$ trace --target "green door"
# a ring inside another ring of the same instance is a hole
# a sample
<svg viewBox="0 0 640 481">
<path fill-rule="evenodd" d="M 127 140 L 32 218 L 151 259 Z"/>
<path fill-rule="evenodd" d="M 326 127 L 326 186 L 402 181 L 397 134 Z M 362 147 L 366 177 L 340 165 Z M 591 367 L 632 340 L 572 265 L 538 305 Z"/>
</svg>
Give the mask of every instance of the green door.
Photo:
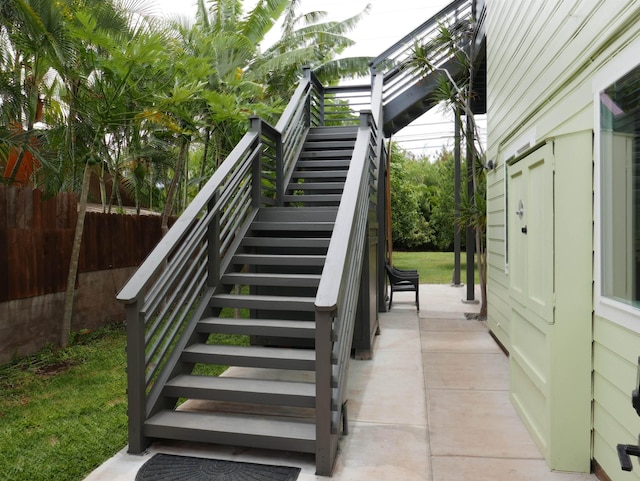
<svg viewBox="0 0 640 481">
<path fill-rule="evenodd" d="M 551 331 L 554 319 L 554 174 L 553 143 L 548 143 L 508 166 L 508 188 L 507 207 L 509 280 L 511 313 L 511 337 L 510 364 L 512 401 L 544 455 L 548 456 L 550 427 L 549 416 L 550 391 L 549 387 Z"/>
</svg>

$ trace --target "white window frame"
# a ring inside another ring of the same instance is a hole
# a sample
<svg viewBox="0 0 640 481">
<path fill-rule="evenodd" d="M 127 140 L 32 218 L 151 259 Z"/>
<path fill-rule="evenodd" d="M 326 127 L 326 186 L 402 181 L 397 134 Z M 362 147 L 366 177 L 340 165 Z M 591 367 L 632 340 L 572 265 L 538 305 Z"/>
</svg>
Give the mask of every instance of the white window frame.
<svg viewBox="0 0 640 481">
<path fill-rule="evenodd" d="M 592 79 L 594 122 L 594 217 L 594 310 L 596 315 L 640 334 L 640 309 L 602 295 L 602 239 L 601 230 L 602 226 L 601 197 L 601 137 L 600 92 L 631 71 L 640 66 L 640 39 L 636 39 L 617 55 L 599 72 Z"/>
</svg>

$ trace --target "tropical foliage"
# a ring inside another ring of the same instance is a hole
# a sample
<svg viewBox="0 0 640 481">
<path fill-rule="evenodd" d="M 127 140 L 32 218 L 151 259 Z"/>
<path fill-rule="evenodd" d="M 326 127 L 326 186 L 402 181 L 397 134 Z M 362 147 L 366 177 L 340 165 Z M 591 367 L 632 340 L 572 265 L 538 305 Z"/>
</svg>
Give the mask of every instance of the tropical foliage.
<svg viewBox="0 0 640 481">
<path fill-rule="evenodd" d="M 444 149 L 432 159 L 428 157 L 413 158 L 399 148 L 396 144 L 392 143 L 392 152 L 390 165 L 391 171 L 392 239 L 395 248 L 407 250 L 452 251 L 456 225 L 455 214 L 454 169 L 454 157 L 451 151 Z M 466 189 L 462 191 L 461 225 L 466 225 L 469 214 L 474 208 L 466 196 Z M 480 185 L 478 197 L 484 199 L 484 186 Z M 480 210 L 484 208 L 484 201 L 476 208 Z M 462 161 L 462 170 L 467 169 Z M 464 235 L 462 241 L 464 248 Z"/>
<path fill-rule="evenodd" d="M 17 0 L 0 4 L 0 164 L 6 180 L 28 182 L 51 192 L 74 190 L 80 192 L 83 169 L 89 162 L 100 187 L 98 200 L 106 209 L 123 207 L 122 194 L 134 200 L 136 207 L 158 210 L 165 206 L 174 214 L 184 207 L 193 193 L 192 187 L 211 174 L 246 130 L 248 117 L 258 115 L 274 123 L 279 115 L 290 92 L 294 89 L 303 65 L 310 65 L 326 83 L 368 72 L 367 58 L 335 59 L 352 42 L 347 35 L 365 13 L 337 22 L 324 22 L 325 12 L 299 13 L 300 0 L 259 0 L 250 11 L 245 11 L 242 0 L 199 0 L 196 20 L 158 18 L 150 14 L 151 8 L 140 0 Z M 281 20 L 283 33 L 273 45 L 263 49 L 266 34 Z M 110 189 L 109 184 L 120 185 L 119 189 Z M 29 175 L 17 176 L 27 168 Z M 13 147 L 13 163 L 8 164 Z"/>
<path fill-rule="evenodd" d="M 283 109 L 289 92 L 294 88 L 304 64 L 314 68 L 327 83 L 367 71 L 368 59 L 335 59 L 351 42 L 347 36 L 361 15 L 338 22 L 323 22 L 324 12 L 298 13 L 300 0 L 258 0 L 250 11 L 245 11 L 243 0 L 199 0 L 196 21 L 168 20 L 151 15 L 143 0 L 16 0 L 0 3 L 0 173 L 4 182 L 35 185 L 50 193 L 69 191 L 82 192 L 69 273 L 62 344 L 67 344 L 79 248 L 87 200 L 101 203 L 104 211 L 124 208 L 124 195 L 132 199 L 136 209 L 147 208 L 162 211 L 164 230 L 170 216 L 180 213 L 203 180 L 217 168 L 246 130 L 249 117 L 256 115 L 273 122 Z M 272 47 L 262 49 L 266 34 L 283 18 L 283 35 Z"/>
</svg>

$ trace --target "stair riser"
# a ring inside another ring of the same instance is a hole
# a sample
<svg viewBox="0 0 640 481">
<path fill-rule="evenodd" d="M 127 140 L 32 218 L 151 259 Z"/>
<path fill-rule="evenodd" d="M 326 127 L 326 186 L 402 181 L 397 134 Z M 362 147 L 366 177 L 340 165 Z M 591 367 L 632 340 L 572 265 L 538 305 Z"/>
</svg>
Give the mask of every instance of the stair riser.
<svg viewBox="0 0 640 481">
<path fill-rule="evenodd" d="M 274 276 L 270 278 L 264 276 L 260 277 L 248 275 L 238 275 L 236 276 L 224 276 L 222 279 L 222 283 L 228 285 L 245 285 L 252 286 L 275 287 L 286 287 L 309 288 L 317 288 L 319 284 L 319 279 L 315 278 L 297 278 L 293 277 L 287 278 L 286 277 Z"/>
<path fill-rule="evenodd" d="M 330 242 L 330 238 L 309 238 L 287 237 L 247 237 L 242 242 L 242 247 L 249 248 L 274 247 L 275 246 L 283 248 L 304 248 L 313 249 L 322 248 L 327 249 Z"/>
<path fill-rule="evenodd" d="M 346 150 L 348 149 L 352 151 L 355 145 L 355 140 L 348 139 L 340 141 L 322 140 L 310 140 L 304 143 L 303 147 L 305 151 L 322 150 Z"/>
<path fill-rule="evenodd" d="M 191 429 L 187 428 L 145 425 L 144 431 L 146 437 L 164 439 L 238 446 L 262 449 L 278 449 L 286 451 L 315 453 L 315 441 L 292 439 L 283 438 L 279 433 L 275 433 L 271 436 L 257 436 L 253 434 L 246 435 L 229 432 L 219 432 L 214 430 L 202 429 Z"/>
<path fill-rule="evenodd" d="M 245 326 L 229 326 L 225 325 L 211 326 L 198 326 L 198 332 L 205 333 L 214 333 L 234 335 L 261 336 L 300 339 L 315 339 L 315 329 L 303 329 L 293 328 L 289 329 L 283 328 L 275 328 L 265 327 L 258 325 L 252 324 Z"/>
<path fill-rule="evenodd" d="M 305 301 L 294 302 L 288 301 L 281 301 L 273 300 L 269 301 L 263 300 L 257 300 L 253 301 L 248 299 L 247 300 L 241 299 L 218 299 L 214 297 L 209 304 L 213 307 L 228 308 L 240 308 L 268 310 L 298 311 L 309 312 L 315 311 L 315 307 L 314 303 Z"/>
<path fill-rule="evenodd" d="M 255 222 L 277 223 L 286 222 L 293 222 L 297 223 L 304 222 L 334 222 L 338 211 L 335 209 L 312 208 L 304 209 L 287 207 L 279 208 L 272 207 L 260 210 Z"/>
<path fill-rule="evenodd" d="M 290 370 L 300 370 L 315 371 L 315 361 L 301 359 L 275 359 L 263 357 L 236 356 L 232 356 L 221 354 L 213 354 L 184 352 L 181 357 L 183 361 L 190 363 L 197 363 L 215 365 L 221 365 L 247 367 L 253 367 Z"/>
<path fill-rule="evenodd" d="M 274 233 L 283 232 L 325 232 L 332 233 L 334 226 L 334 222 L 328 222 L 306 223 L 296 222 L 269 223 L 263 222 L 256 222 L 251 227 L 251 232 L 276 232 Z"/>
<path fill-rule="evenodd" d="M 300 256 L 304 255 L 325 256 L 329 247 L 294 247 L 271 245 L 273 246 L 267 246 L 253 247 L 246 249 L 248 253 L 260 255 L 285 256 Z"/>
<path fill-rule="evenodd" d="M 330 194 L 334 192 L 338 193 L 342 193 L 344 189 L 344 182 L 330 182 L 328 183 L 290 183 L 287 187 L 287 191 L 292 193 L 294 192 L 298 192 L 297 196 L 298 195 L 303 195 L 309 192 L 315 192 L 327 194 Z"/>
<path fill-rule="evenodd" d="M 324 171 L 297 171 L 292 175 L 291 179 L 324 179 L 325 181 L 328 179 L 334 179 L 337 181 L 344 181 L 347 175 L 347 171 L 342 171 L 338 170 L 328 171 L 330 170 Z"/>
<path fill-rule="evenodd" d="M 301 203 L 311 203 L 315 202 L 319 205 L 335 206 L 339 206 L 342 199 L 342 193 L 320 193 L 312 191 L 301 194 L 286 194 L 282 197 L 284 201 L 292 204 Z"/>
<path fill-rule="evenodd" d="M 233 257 L 232 263 L 236 265 L 279 266 L 283 265 L 300 266 L 323 266 L 325 262 L 325 257 L 320 255 L 312 256 L 294 256 L 290 255 L 274 256 L 264 256 L 244 254 L 240 254 Z"/>
<path fill-rule="evenodd" d="M 226 391 L 166 386 L 164 394 L 168 397 L 217 401 L 236 403 L 243 403 L 276 406 L 285 406 L 309 408 L 315 408 L 315 397 L 284 395 L 269 393 L 248 393 L 232 391 Z"/>
</svg>

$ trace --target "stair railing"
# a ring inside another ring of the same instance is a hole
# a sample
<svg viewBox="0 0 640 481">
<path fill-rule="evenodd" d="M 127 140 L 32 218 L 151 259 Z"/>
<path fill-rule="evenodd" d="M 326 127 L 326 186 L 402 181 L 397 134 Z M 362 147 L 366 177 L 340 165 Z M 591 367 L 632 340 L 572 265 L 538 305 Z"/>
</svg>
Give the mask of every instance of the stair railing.
<svg viewBox="0 0 640 481">
<path fill-rule="evenodd" d="M 281 133 L 282 165 L 282 173 L 283 181 L 282 190 L 279 190 L 279 200 L 284 193 L 284 187 L 289 180 L 303 146 L 306 135 L 310 127 L 318 124 L 319 120 L 313 113 L 313 106 L 318 104 L 323 95 L 322 86 L 309 67 L 304 67 L 303 72 L 303 77 L 300 81 L 296 90 L 276 126 L 276 130 Z M 282 204 L 280 199 L 278 205 Z"/>
<path fill-rule="evenodd" d="M 116 297 L 125 304 L 127 326 L 127 378 L 129 429 L 129 452 L 141 453 L 148 443 L 144 436 L 143 426 L 146 419 L 164 406 L 159 406 L 160 394 L 165 382 L 178 371 L 191 369 L 179 363 L 180 352 L 194 337 L 196 323 L 209 310 L 208 301 L 219 284 L 220 277 L 230 262 L 229 258 L 261 205 L 275 205 L 277 196 L 276 187 L 279 163 L 281 139 L 278 131 L 259 119 L 251 119 L 251 129 L 241 140 Z"/>
<path fill-rule="evenodd" d="M 381 111 L 382 79 L 380 75 L 379 82 L 374 82 L 373 97 L 377 112 L 365 111 L 360 112 L 358 130 L 352 158 L 336 220 L 316 298 L 316 469 L 317 474 L 330 476 L 335 459 L 341 421 L 346 432 L 346 392 L 347 374 L 358 301 L 364 257 L 365 242 L 368 242 L 368 223 L 371 213 L 375 212 L 378 165 L 381 143 L 380 130 L 376 123 Z"/>
<path fill-rule="evenodd" d="M 411 67 L 415 45 L 430 45 L 430 59 L 436 66 L 445 62 L 449 58 L 448 47 L 439 44 L 437 40 L 441 23 L 451 29 L 468 28 L 472 12 L 472 2 L 468 0 L 456 0 L 400 40 L 372 61 L 370 65 L 373 71 L 383 73 L 385 77 L 384 103 L 386 104 L 404 93 L 413 85 L 422 79 L 424 73 Z"/>
</svg>

